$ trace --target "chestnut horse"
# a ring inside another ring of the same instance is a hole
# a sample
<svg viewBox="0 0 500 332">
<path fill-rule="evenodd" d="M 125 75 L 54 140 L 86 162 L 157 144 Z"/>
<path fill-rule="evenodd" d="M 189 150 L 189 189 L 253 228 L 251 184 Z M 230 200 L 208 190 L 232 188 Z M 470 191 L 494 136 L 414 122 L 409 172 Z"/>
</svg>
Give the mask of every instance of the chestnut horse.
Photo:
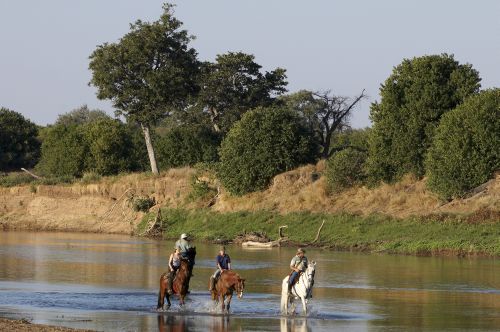
<svg viewBox="0 0 500 332">
<path fill-rule="evenodd" d="M 229 312 L 231 300 L 233 295 L 233 292 L 236 291 L 238 295 L 238 298 L 242 299 L 245 283 L 245 279 L 242 279 L 237 273 L 230 270 L 226 270 L 221 273 L 219 278 L 216 283 L 215 286 L 211 292 L 212 299 L 217 303 L 221 302 L 221 306 L 223 313 L 225 309 L 228 313 Z M 227 296 L 227 306 L 225 302 Z"/>
<path fill-rule="evenodd" d="M 173 284 L 173 293 L 179 296 L 180 304 L 182 307 L 185 303 L 185 298 L 188 291 L 189 282 L 191 275 L 190 262 L 186 259 L 181 259 L 181 264 L 175 276 Z M 170 273 L 166 272 L 161 275 L 160 280 L 160 288 L 159 292 L 158 299 L 157 309 L 162 309 L 164 304 L 164 299 L 166 296 L 167 302 L 167 309 L 169 309 L 171 305 L 170 298 L 171 295 L 167 292 L 169 282 L 168 278 Z"/>
</svg>

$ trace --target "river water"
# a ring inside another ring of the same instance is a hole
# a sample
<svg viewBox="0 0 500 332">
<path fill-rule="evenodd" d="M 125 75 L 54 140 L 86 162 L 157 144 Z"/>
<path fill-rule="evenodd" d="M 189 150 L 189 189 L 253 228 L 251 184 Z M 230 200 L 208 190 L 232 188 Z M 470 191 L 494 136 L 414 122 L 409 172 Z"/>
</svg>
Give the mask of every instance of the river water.
<svg viewBox="0 0 500 332">
<path fill-rule="evenodd" d="M 208 279 L 214 268 L 214 260 L 218 250 L 216 245 L 196 243 L 198 254 L 186 307 L 180 308 L 176 299 L 168 312 L 156 313 L 159 276 L 166 270 L 168 254 L 172 251 L 173 242 L 153 240 L 114 235 L 59 233 L 2 232 L 0 236 L 0 317 L 27 318 L 36 323 L 109 331 L 341 331 L 399 331 L 403 330 L 434 331 L 500 331 L 500 259 L 489 258 L 421 257 L 337 252 L 318 249 L 307 250 L 308 259 L 317 261 L 315 286 L 307 317 L 300 315 L 300 306 L 296 317 L 281 317 L 279 311 L 281 280 L 288 272 L 288 264 L 294 253 L 294 248 L 246 249 L 236 246 L 227 246 L 233 268 L 247 280 L 243 299 L 233 298 L 230 315 L 221 315 L 214 308 L 207 290 Z"/>
</svg>

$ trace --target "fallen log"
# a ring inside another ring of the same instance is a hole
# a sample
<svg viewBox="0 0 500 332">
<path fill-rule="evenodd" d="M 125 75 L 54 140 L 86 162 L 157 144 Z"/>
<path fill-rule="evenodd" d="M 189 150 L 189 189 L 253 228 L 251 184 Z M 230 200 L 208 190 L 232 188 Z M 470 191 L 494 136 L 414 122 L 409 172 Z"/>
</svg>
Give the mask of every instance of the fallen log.
<svg viewBox="0 0 500 332">
<path fill-rule="evenodd" d="M 279 239 L 274 241 L 264 242 L 248 241 L 242 242 L 241 246 L 245 247 L 262 248 L 268 248 L 277 247 L 281 246 L 281 243 L 284 242 L 288 241 L 288 238 L 283 235 L 283 231 L 282 230 L 283 228 L 287 228 L 287 224 L 279 227 L 278 233 L 279 235 Z"/>
</svg>

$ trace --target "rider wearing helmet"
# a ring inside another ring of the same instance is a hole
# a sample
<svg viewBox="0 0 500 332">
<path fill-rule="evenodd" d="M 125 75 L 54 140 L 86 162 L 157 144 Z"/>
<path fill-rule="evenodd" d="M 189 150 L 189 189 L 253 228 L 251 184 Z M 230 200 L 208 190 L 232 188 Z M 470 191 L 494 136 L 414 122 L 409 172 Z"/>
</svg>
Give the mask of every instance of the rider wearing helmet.
<svg viewBox="0 0 500 332">
<path fill-rule="evenodd" d="M 289 278 L 288 285 L 288 293 L 291 294 L 291 290 L 293 285 L 301 272 L 304 272 L 307 268 L 308 262 L 307 257 L 303 254 L 305 254 L 305 250 L 301 248 L 298 248 L 296 255 L 292 258 L 290 265 L 290 267 L 292 271 Z"/>
</svg>

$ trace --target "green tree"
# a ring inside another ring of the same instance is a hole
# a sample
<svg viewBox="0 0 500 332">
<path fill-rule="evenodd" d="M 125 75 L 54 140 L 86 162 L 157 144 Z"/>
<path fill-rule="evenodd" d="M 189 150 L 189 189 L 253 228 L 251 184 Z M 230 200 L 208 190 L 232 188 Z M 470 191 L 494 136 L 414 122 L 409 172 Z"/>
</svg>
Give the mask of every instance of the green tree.
<svg viewBox="0 0 500 332">
<path fill-rule="evenodd" d="M 133 166 L 134 161 L 129 159 L 133 149 L 132 141 L 124 124 L 117 120 L 103 118 L 84 125 L 82 129 L 88 149 L 88 154 L 85 161 L 85 170 L 94 172 L 103 175 L 109 175 L 131 170 Z"/>
<path fill-rule="evenodd" d="M 153 173 L 158 174 L 158 170 L 150 133 L 150 127 L 177 110 L 185 108 L 187 97 L 197 91 L 197 77 L 199 70 L 196 51 L 188 46 L 193 37 L 189 36 L 186 30 L 181 29 L 182 23 L 173 16 L 173 5 L 164 4 L 164 11 L 159 20 L 152 23 L 147 23 L 139 20 L 130 26 L 131 31 L 121 38 L 119 42 L 101 45 L 91 54 L 89 67 L 92 72 L 91 84 L 97 87 L 97 98 L 111 100 L 119 115 L 124 115 L 128 122 L 135 122 L 139 123 L 143 131 L 151 167 Z"/>
<path fill-rule="evenodd" d="M 325 174 L 328 186 L 331 191 L 337 192 L 350 187 L 361 184 L 365 179 L 365 174 L 364 165 L 367 157 L 367 153 L 362 151 L 356 150 L 352 148 L 348 148 L 334 154 L 334 155 L 327 160 Z"/>
<path fill-rule="evenodd" d="M 178 126 L 166 132 L 165 136 L 159 137 L 156 141 L 156 147 L 160 169 L 166 169 L 174 167 L 179 167 L 193 165 L 199 162 L 212 162 L 218 160 L 218 148 L 220 144 L 220 135 L 205 126 Z"/>
<path fill-rule="evenodd" d="M 471 95 L 478 92 L 480 87 L 480 80 L 478 72 L 469 65 L 461 65 L 450 55 L 445 54 L 418 57 L 410 60 L 406 59 L 396 67 L 380 89 L 381 100 L 372 104 L 370 117 L 373 123 L 373 128 L 370 138 L 370 147 L 368 163 L 368 168 L 372 182 L 385 181 L 390 182 L 398 179 L 406 173 L 412 173 L 419 177 L 424 175 L 424 162 L 426 153 L 432 142 L 435 130 L 438 125 L 442 115 L 446 112 L 453 109 Z"/>
<path fill-rule="evenodd" d="M 331 156 L 336 150 L 332 148 L 333 140 L 335 133 L 349 128 L 349 118 L 358 103 L 366 97 L 363 90 L 360 95 L 353 98 L 333 95 L 330 91 L 320 92 L 314 92 L 302 90 L 296 93 L 281 97 L 280 102 L 284 103 L 287 107 L 293 110 L 299 114 L 314 135 L 317 142 L 321 147 L 321 158 L 325 159 Z"/>
<path fill-rule="evenodd" d="M 270 72 L 260 73 L 261 66 L 254 61 L 254 56 L 239 52 L 230 52 L 217 56 L 215 63 L 207 63 L 203 64 L 200 84 L 201 88 L 198 98 L 198 105 L 209 114 L 211 122 L 216 132 L 227 133 L 232 125 L 239 120 L 244 112 L 259 106 L 269 106 L 273 101 L 275 95 L 279 95 L 285 92 L 287 83 L 284 69 L 278 68 Z"/>
<path fill-rule="evenodd" d="M 428 177 L 427 185 L 442 197 L 446 199 L 460 197 L 469 191 L 490 179 L 495 171 L 500 170 L 500 89 L 483 91 L 479 94 L 468 99 L 454 110 L 444 115 L 438 128 L 432 145 L 429 151 L 426 164 Z"/>
<path fill-rule="evenodd" d="M 37 169 L 47 176 L 81 176 L 85 169 L 85 163 L 88 153 L 88 145 L 86 144 L 85 135 L 81 126 L 71 125 L 67 126 L 61 125 L 55 125 L 45 129 L 43 133 L 43 139 L 41 149 L 41 156 L 40 161 L 37 165 Z"/>
<path fill-rule="evenodd" d="M 28 168 L 34 166 L 38 160 L 40 153 L 40 142 L 37 140 L 38 130 L 36 125 L 18 113 L 5 108 L 0 108 L 0 170 L 7 171 L 18 169 L 22 167 Z"/>
<path fill-rule="evenodd" d="M 71 111 L 67 113 L 59 115 L 55 123 L 57 125 L 67 125 L 65 126 L 74 125 L 81 125 L 93 122 L 102 119 L 110 119 L 112 118 L 103 111 L 98 109 L 90 110 L 87 105 L 84 105 Z"/>
<path fill-rule="evenodd" d="M 240 195 L 253 191 L 266 188 L 273 177 L 282 172 L 290 170 L 300 165 L 314 161 L 317 151 L 317 146 L 313 141 L 311 132 L 305 126 L 297 114 L 284 108 L 270 107 L 268 108 L 258 108 L 244 114 L 241 120 L 232 127 L 222 143 L 220 153 L 220 165 L 218 173 L 220 179 L 224 186 L 233 194 Z"/>
</svg>

